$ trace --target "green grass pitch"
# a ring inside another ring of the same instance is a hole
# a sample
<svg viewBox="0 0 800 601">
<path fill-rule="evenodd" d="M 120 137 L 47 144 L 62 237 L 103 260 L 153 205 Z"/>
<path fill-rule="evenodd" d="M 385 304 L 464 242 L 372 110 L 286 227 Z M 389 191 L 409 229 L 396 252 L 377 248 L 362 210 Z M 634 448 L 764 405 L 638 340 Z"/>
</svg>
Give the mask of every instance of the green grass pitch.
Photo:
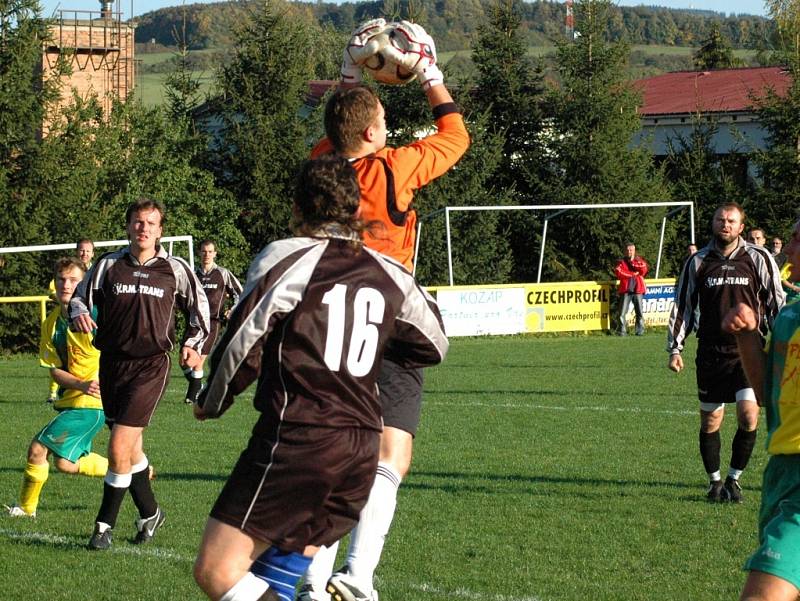
<svg viewBox="0 0 800 601">
<path fill-rule="evenodd" d="M 425 403 L 412 471 L 400 489 L 398 511 L 377 576 L 377 588 L 385 601 L 527 601 L 728 600 L 737 598 L 745 576 L 740 566 L 755 546 L 761 472 L 766 460 L 763 425 L 754 458 L 743 477 L 745 504 L 708 505 L 703 499 L 706 482 L 697 449 L 698 421 L 693 369 L 694 338 L 686 353 L 688 369 L 678 377 L 667 370 L 664 335 L 654 331 L 643 337 L 576 336 L 454 339 L 446 364 L 426 372 Z M 220 420 L 197 423 L 181 400 L 186 383 L 177 371 L 146 435 L 146 451 L 159 472 L 153 488 L 167 514 L 167 522 L 148 546 L 132 546 L 134 510 L 126 498 L 111 552 L 85 551 L 101 495 L 101 480 L 66 476 L 52 470 L 43 492 L 36 521 L 0 516 L 0 597 L 5 600 L 201 600 L 190 571 L 208 511 L 245 442 L 256 416 L 247 394 Z M 0 503 L 16 502 L 29 439 L 52 416 L 46 397 L 46 376 L 32 356 L 0 360 Z M 730 411 L 723 430 L 723 466 L 727 466 L 735 419 Z M 96 449 L 104 452 L 108 434 L 101 433 Z"/>
</svg>

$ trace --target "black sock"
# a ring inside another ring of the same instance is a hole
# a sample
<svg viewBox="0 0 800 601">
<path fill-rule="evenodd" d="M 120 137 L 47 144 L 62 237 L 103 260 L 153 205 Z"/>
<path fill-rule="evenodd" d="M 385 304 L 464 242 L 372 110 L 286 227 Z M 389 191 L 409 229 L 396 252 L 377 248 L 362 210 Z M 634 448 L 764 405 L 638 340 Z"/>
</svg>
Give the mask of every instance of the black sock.
<svg viewBox="0 0 800 601">
<path fill-rule="evenodd" d="M 709 475 L 720 470 L 720 453 L 721 443 L 720 434 L 718 430 L 714 432 L 706 433 L 701 430 L 699 436 L 699 444 L 701 456 L 705 470 Z"/>
<path fill-rule="evenodd" d="M 187 376 L 189 383 L 185 398 L 193 403 L 196 402 L 199 395 L 202 389 L 202 378 L 195 378 Z"/>
<path fill-rule="evenodd" d="M 114 529 L 123 499 L 128 488 L 122 488 L 114 487 L 104 481 L 103 499 L 95 522 L 104 522 Z"/>
<path fill-rule="evenodd" d="M 149 476 L 149 465 L 148 468 L 132 474 L 130 490 L 131 495 L 139 513 L 140 518 L 147 518 L 151 517 L 156 513 L 158 505 L 151 487 Z"/>
<path fill-rule="evenodd" d="M 739 427 L 733 439 L 731 460 L 730 464 L 732 468 L 739 470 L 744 470 L 748 463 L 755 445 L 758 430 L 746 431 Z"/>
</svg>

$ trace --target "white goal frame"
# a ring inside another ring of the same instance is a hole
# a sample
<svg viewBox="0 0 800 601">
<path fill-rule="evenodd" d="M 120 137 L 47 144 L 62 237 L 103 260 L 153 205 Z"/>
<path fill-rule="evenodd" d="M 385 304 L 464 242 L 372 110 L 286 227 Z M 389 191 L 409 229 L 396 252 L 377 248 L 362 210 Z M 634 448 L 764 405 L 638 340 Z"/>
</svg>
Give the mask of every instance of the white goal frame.
<svg viewBox="0 0 800 601">
<path fill-rule="evenodd" d="M 443 209 L 431 213 L 420 219 L 417 225 L 417 235 L 414 259 L 414 272 L 415 272 L 423 221 L 444 211 L 445 218 L 449 280 L 449 285 L 453 287 L 452 247 L 450 221 L 450 213 L 460 211 L 512 211 L 516 210 L 555 211 L 553 214 L 545 216 L 542 231 L 542 238 L 539 253 L 538 269 L 536 283 L 541 283 L 541 278 L 544 252 L 546 243 L 549 220 L 569 210 L 615 209 L 634 209 L 660 207 L 676 207 L 664 216 L 661 223 L 658 255 L 656 266 L 655 278 L 659 277 L 660 266 L 663 248 L 666 220 L 672 215 L 688 207 L 690 212 L 690 242 L 695 242 L 695 218 L 694 203 L 690 201 L 666 201 L 662 202 L 626 203 L 616 203 L 569 205 L 504 205 L 482 206 L 448 206 Z"/>
<path fill-rule="evenodd" d="M 4 254 L 64 250 L 74 250 L 76 246 L 75 242 L 70 243 L 8 247 L 0 248 L 0 255 Z M 172 236 L 162 237 L 159 241 L 160 245 L 168 244 L 167 252 L 173 256 L 173 245 L 177 242 L 187 242 L 188 246 L 189 264 L 194 270 L 194 257 L 193 236 L 189 235 L 184 235 L 180 236 Z M 93 242 L 95 248 L 104 247 L 118 247 L 127 246 L 130 242 L 126 239 L 124 240 L 102 241 Z"/>
</svg>

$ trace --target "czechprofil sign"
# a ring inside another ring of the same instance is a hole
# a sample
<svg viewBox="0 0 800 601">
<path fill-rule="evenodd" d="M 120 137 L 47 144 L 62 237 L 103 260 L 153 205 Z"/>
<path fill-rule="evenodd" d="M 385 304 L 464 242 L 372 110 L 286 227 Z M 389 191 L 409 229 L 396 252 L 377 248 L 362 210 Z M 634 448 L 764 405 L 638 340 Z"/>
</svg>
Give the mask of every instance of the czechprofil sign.
<svg viewBox="0 0 800 601">
<path fill-rule="evenodd" d="M 427 288 L 436 296 L 448 336 L 471 336 L 497 334 L 607 330 L 617 326 L 617 316 L 610 313 L 617 310 L 616 282 L 588 282 L 486 286 L 436 287 Z M 646 326 L 666 325 L 673 302 L 675 283 L 673 279 L 648 280 L 648 291 L 643 300 L 643 306 Z M 633 312 L 627 318 L 633 320 Z"/>
<path fill-rule="evenodd" d="M 554 332 L 600 330 L 610 328 L 609 319 L 610 283 L 588 282 L 574 282 L 570 283 L 536 284 L 525 286 L 526 312 L 526 328 L 528 332 Z"/>
</svg>

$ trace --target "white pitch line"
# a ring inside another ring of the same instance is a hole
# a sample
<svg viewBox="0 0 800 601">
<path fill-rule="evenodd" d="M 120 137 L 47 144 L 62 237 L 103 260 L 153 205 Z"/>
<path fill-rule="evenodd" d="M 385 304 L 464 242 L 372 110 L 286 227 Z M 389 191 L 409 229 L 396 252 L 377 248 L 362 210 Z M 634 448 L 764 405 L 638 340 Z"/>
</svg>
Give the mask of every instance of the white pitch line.
<svg viewBox="0 0 800 601">
<path fill-rule="evenodd" d="M 0 536 L 13 540 L 28 541 L 50 544 L 71 546 L 80 549 L 86 549 L 86 540 L 45 533 L 29 532 L 22 532 L 6 529 L 0 529 Z M 153 547 L 129 546 L 129 545 L 112 546 L 108 552 L 125 554 L 186 562 L 193 562 L 194 558 L 189 558 L 173 552 Z"/>
<path fill-rule="evenodd" d="M 544 601 L 539 597 L 514 597 L 500 594 L 488 595 L 462 588 L 453 591 L 445 590 L 427 583 L 407 583 L 410 588 L 426 593 L 435 594 L 455 599 L 467 599 L 491 601 Z M 0 529 L 0 536 L 8 539 L 58 545 L 64 545 L 86 550 L 89 554 L 84 539 L 44 533 L 30 532 L 23 532 L 7 529 Z M 174 552 L 152 547 L 140 547 L 118 545 L 113 547 L 104 553 L 118 553 L 184 562 L 193 562 L 194 558 L 186 557 Z"/>
<path fill-rule="evenodd" d="M 515 597 L 499 594 L 483 594 L 464 588 L 460 588 L 453 591 L 444 589 L 423 583 L 421 584 L 410 584 L 411 588 L 425 593 L 429 593 L 444 596 L 448 598 L 454 598 L 493 601 L 544 601 L 541 597 L 532 596 L 519 597 Z"/>
<path fill-rule="evenodd" d="M 580 406 L 563 406 L 528 404 L 510 403 L 490 403 L 473 401 L 461 403 L 433 401 L 424 401 L 425 406 L 479 407 L 494 408 L 517 409 L 535 409 L 559 411 L 587 411 L 610 412 L 641 414 L 682 415 L 689 415 L 694 416 L 698 415 L 698 410 L 660 410 L 637 407 Z"/>
</svg>

